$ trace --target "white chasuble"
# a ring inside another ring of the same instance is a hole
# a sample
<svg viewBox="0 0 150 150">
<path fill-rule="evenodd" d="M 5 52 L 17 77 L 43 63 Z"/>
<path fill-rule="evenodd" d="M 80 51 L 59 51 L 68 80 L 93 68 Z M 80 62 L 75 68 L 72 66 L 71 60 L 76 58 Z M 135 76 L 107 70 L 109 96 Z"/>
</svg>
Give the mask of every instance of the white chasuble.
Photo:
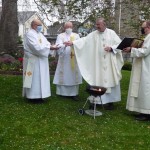
<svg viewBox="0 0 150 150">
<path fill-rule="evenodd" d="M 82 83 L 82 77 L 80 73 L 76 59 L 74 52 L 73 47 L 68 46 L 66 47 L 62 44 L 66 41 L 75 40 L 79 39 L 79 35 L 75 33 L 70 34 L 72 35 L 65 34 L 67 33 L 63 33 L 59 35 L 58 36 L 56 42 L 57 45 L 58 43 L 61 48 L 57 51 L 59 56 L 58 62 L 54 77 L 53 83 L 59 85 L 69 86 L 78 85 Z"/>
<path fill-rule="evenodd" d="M 150 74 L 150 34 L 148 34 L 144 40 L 144 42 L 142 48 L 132 48 L 131 51 L 131 57 L 133 57 L 132 71 L 131 72 L 130 82 L 128 96 L 126 108 L 131 111 L 133 111 L 146 114 L 150 114 L 150 78 L 149 80 Z"/>
<path fill-rule="evenodd" d="M 43 33 L 39 33 L 32 29 L 25 35 L 24 40 L 24 53 L 23 72 L 23 96 L 24 96 L 31 99 L 41 98 L 45 98 L 50 96 L 51 94 L 50 87 L 49 68 L 48 57 L 50 53 L 50 44 L 47 40 L 42 34 Z"/>
<path fill-rule="evenodd" d="M 98 32 L 100 31 L 95 31 L 91 33 L 85 37 L 80 39 L 73 42 L 76 56 L 79 68 L 83 77 L 90 85 L 101 86 L 108 88 L 114 87 L 115 86 L 119 84 L 120 80 L 122 77 L 121 73 L 121 69 L 123 64 L 123 60 L 121 51 L 119 49 L 116 53 L 112 52 L 107 52 L 103 49 L 107 46 L 109 46 L 113 48 L 111 49 L 115 49 L 120 42 L 121 41 L 119 37 L 117 36 L 115 32 L 109 29 L 107 29 L 102 33 Z"/>
<path fill-rule="evenodd" d="M 106 87 L 109 90 L 102 97 L 103 104 L 106 103 L 111 102 L 120 101 L 121 98 L 120 93 L 120 81 L 122 77 L 121 73 L 121 69 L 123 65 L 123 59 L 122 54 L 120 50 L 116 50 L 116 48 L 121 41 L 120 39 L 114 31 L 110 29 L 106 28 L 107 29 L 103 32 L 95 31 L 91 33 L 85 37 L 82 38 L 73 42 L 74 48 L 75 53 L 78 65 L 82 75 L 86 82 L 91 85 Z M 108 46 L 113 48 L 113 52 L 107 52 L 103 49 Z"/>
</svg>

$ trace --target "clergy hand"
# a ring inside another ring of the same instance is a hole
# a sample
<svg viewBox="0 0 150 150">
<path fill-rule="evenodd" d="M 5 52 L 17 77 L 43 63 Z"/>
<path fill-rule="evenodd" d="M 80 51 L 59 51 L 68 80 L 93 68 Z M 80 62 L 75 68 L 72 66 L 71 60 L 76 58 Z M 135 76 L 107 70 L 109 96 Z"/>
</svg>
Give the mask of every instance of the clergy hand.
<svg viewBox="0 0 150 150">
<path fill-rule="evenodd" d="M 62 43 L 66 46 L 72 46 L 73 44 L 73 42 L 69 41 Z"/>
<path fill-rule="evenodd" d="M 59 45 L 51 45 L 50 48 L 50 50 L 58 50 L 60 48 Z"/>
<path fill-rule="evenodd" d="M 105 47 L 104 50 L 108 52 L 111 52 L 112 50 L 112 48 L 110 47 Z"/>
<path fill-rule="evenodd" d="M 128 53 L 131 52 L 131 47 L 127 47 L 123 49 L 123 51 Z"/>
</svg>

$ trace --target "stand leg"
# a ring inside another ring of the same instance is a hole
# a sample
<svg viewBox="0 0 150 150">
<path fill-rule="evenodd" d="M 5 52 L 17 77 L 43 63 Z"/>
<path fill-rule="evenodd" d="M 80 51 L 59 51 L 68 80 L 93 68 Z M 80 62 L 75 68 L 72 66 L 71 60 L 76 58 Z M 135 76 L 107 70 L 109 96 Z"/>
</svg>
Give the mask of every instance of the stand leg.
<svg viewBox="0 0 150 150">
<path fill-rule="evenodd" d="M 94 102 L 94 118 L 95 120 L 96 108 L 96 102 Z"/>
<path fill-rule="evenodd" d="M 101 97 L 100 95 L 100 100 L 102 105 L 103 111 L 104 109 L 104 108 Z"/>
<path fill-rule="evenodd" d="M 86 105 L 89 99 L 87 97 L 87 99 L 83 107 L 83 109 Z"/>
</svg>

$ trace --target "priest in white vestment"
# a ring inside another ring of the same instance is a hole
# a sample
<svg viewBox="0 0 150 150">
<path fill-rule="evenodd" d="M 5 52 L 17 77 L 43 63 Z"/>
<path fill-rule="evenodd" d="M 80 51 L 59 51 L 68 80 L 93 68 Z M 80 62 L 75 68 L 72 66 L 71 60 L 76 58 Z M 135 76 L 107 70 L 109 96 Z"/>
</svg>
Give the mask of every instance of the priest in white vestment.
<svg viewBox="0 0 150 150">
<path fill-rule="evenodd" d="M 79 35 L 73 32 L 72 31 L 73 26 L 72 22 L 66 22 L 64 26 L 65 32 L 58 35 L 56 42 L 56 45 L 59 45 L 60 49 L 57 51 L 59 56 L 58 62 L 54 77 L 53 83 L 56 84 L 56 93 L 57 95 L 66 96 L 73 99 L 74 100 L 78 100 L 77 97 L 79 93 L 79 84 L 83 83 L 82 82 L 82 77 L 80 72 L 78 66 L 74 52 L 74 51 L 73 47 L 67 46 L 64 45 L 64 42 L 72 40 L 70 41 L 72 41 L 76 40 L 80 38 Z"/>
<path fill-rule="evenodd" d="M 139 113 L 138 116 L 137 114 L 135 119 L 141 121 L 145 121 L 150 120 L 150 21 L 147 21 L 142 24 L 142 28 L 141 30 L 142 34 L 145 34 L 146 36 L 144 40 L 143 44 L 141 48 L 133 48 L 129 47 L 123 50 L 126 52 L 130 52 L 131 56 L 133 59 L 132 69 L 130 81 L 130 85 L 129 87 L 127 103 L 126 108 L 130 111 L 138 112 Z"/>
<path fill-rule="evenodd" d="M 91 85 L 97 86 L 101 86 L 107 88 L 106 94 L 105 94 L 101 96 L 102 102 L 103 104 L 107 104 L 105 108 L 109 110 L 113 109 L 113 102 L 117 102 L 121 100 L 120 83 L 120 81 L 122 77 L 121 73 L 121 69 L 123 65 L 123 60 L 121 51 L 116 49 L 121 40 L 117 34 L 112 30 L 106 27 L 106 24 L 103 18 L 99 18 L 96 22 L 96 26 L 97 30 L 78 40 L 71 42 L 72 41 L 64 43 L 67 45 L 71 45 L 73 44 L 78 65 L 82 75 L 86 82 L 90 84 Z"/>
<path fill-rule="evenodd" d="M 31 22 L 31 29 L 25 34 L 24 41 L 24 49 L 23 68 L 23 96 L 30 100 L 31 101 L 36 103 L 37 102 L 43 102 L 43 98 L 47 98 L 47 97 L 51 96 L 50 85 L 49 71 L 49 67 L 48 56 L 54 51 L 50 51 L 50 48 L 54 50 L 58 49 L 57 47 L 51 46 L 51 45 L 43 35 L 41 32 L 42 30 L 42 25 L 40 21 L 36 19 Z"/>
</svg>

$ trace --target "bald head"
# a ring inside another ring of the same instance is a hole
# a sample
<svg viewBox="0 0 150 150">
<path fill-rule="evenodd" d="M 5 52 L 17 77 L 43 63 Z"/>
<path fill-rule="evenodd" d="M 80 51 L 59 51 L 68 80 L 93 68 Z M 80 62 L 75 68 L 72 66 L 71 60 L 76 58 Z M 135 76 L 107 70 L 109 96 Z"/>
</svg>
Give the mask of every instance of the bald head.
<svg viewBox="0 0 150 150">
<path fill-rule="evenodd" d="M 146 21 L 142 23 L 142 28 L 143 32 L 142 33 L 146 34 L 146 35 L 150 33 L 150 21 Z"/>
<path fill-rule="evenodd" d="M 42 26 L 42 24 L 40 20 L 36 19 L 34 19 L 31 23 L 31 28 L 36 29 L 38 25 L 39 26 Z"/>
<path fill-rule="evenodd" d="M 145 21 L 144 23 L 143 21 L 142 27 L 150 27 L 150 21 Z"/>
<path fill-rule="evenodd" d="M 66 22 L 64 25 L 64 29 L 66 29 L 71 28 L 72 30 L 73 26 L 72 22 Z"/>
</svg>

